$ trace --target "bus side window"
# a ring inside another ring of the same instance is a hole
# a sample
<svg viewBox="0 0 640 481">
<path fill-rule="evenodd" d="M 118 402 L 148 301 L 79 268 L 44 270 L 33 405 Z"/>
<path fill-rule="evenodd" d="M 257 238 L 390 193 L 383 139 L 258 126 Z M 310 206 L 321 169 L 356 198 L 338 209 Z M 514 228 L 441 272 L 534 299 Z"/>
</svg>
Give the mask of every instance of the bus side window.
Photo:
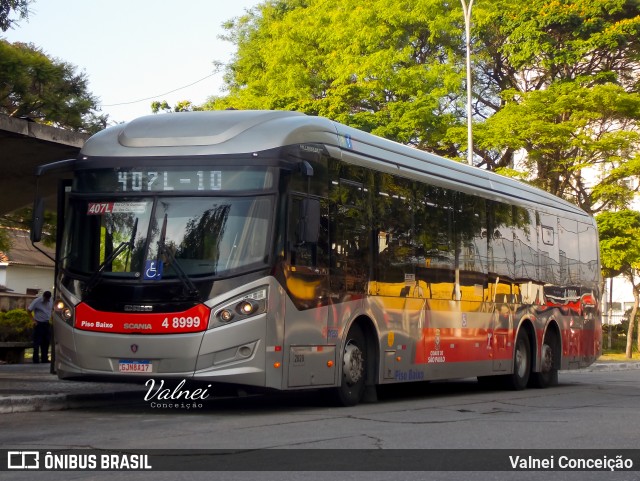
<svg viewBox="0 0 640 481">
<path fill-rule="evenodd" d="M 404 178 L 380 172 L 377 176 L 377 187 L 374 193 L 374 220 L 376 227 L 378 244 L 376 250 L 377 267 L 376 280 L 386 287 L 387 294 L 403 297 L 406 279 L 414 279 L 415 285 L 415 234 L 413 181 Z"/>
<path fill-rule="evenodd" d="M 332 222 L 330 237 L 331 241 L 331 289 L 336 295 L 340 295 L 356 293 L 361 294 L 367 292 L 370 273 L 370 247 L 371 237 L 370 218 L 371 188 L 373 177 L 360 167 L 346 164 L 334 164 L 333 168 L 330 193 Z"/>
<path fill-rule="evenodd" d="M 559 244 L 556 240 L 558 235 L 557 228 L 557 216 L 539 211 L 536 217 L 538 236 L 538 256 L 540 280 L 545 284 L 558 285 L 560 281 L 560 261 Z"/>
<path fill-rule="evenodd" d="M 288 246 L 291 265 L 296 266 L 319 268 L 323 269 L 328 268 L 328 207 L 326 201 L 320 199 L 320 225 L 317 242 L 309 242 L 300 237 L 303 235 L 303 230 L 300 225 L 300 221 L 302 217 L 302 210 L 304 207 L 305 197 L 295 195 L 291 197 L 288 222 Z"/>
</svg>

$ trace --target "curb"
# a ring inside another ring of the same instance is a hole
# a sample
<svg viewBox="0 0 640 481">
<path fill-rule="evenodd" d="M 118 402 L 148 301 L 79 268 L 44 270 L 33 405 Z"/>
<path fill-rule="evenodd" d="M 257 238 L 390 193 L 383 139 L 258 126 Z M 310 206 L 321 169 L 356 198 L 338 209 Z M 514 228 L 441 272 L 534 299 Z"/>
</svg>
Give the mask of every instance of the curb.
<svg viewBox="0 0 640 481">
<path fill-rule="evenodd" d="M 117 391 L 119 392 L 99 393 L 66 394 L 22 395 L 14 395 L 0 398 L 0 414 L 7 414 L 40 411 L 52 411 L 91 407 L 99 407 L 107 405 L 126 404 L 132 404 L 140 402 L 144 394 L 144 391 Z"/>
<path fill-rule="evenodd" d="M 612 361 L 608 362 L 602 362 L 596 363 L 586 368 L 577 371 L 589 372 L 606 371 L 612 371 L 631 370 L 640 368 L 640 361 L 635 361 L 621 362 Z"/>
</svg>

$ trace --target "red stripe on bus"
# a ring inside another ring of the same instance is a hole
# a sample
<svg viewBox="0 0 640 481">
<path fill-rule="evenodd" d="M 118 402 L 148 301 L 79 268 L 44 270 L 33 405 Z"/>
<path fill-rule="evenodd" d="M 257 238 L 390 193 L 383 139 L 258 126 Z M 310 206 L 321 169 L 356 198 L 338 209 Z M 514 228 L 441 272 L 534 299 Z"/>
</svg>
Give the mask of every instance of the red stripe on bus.
<svg viewBox="0 0 640 481">
<path fill-rule="evenodd" d="M 210 309 L 201 304 L 182 312 L 170 313 L 123 313 L 98 311 L 81 302 L 76 308 L 74 327 L 81 330 L 100 332 L 131 334 L 168 334 L 198 332 L 206 330 L 209 320 Z"/>
</svg>

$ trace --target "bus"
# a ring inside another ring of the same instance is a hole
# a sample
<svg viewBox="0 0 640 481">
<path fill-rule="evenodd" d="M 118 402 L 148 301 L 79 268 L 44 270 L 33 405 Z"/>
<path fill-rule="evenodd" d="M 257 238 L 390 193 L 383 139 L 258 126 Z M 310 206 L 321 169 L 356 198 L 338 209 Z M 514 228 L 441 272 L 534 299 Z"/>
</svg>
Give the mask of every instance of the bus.
<svg viewBox="0 0 640 481">
<path fill-rule="evenodd" d="M 61 175 L 54 314 L 55 368 L 61 379 L 117 380 L 184 379 L 240 389 L 281 390 L 327 389 L 342 406 L 376 400 L 376 385 L 473 377 L 515 389 L 556 385 L 559 370 L 587 367 L 601 354 L 600 268 L 597 230 L 593 218 L 571 203 L 516 180 L 402 145 L 326 119 L 294 112 L 229 110 L 151 115 L 105 129 L 88 140 L 76 158 L 41 166 L 37 176 Z M 36 196 L 32 241 L 39 241 L 42 230 L 42 200 Z"/>
</svg>

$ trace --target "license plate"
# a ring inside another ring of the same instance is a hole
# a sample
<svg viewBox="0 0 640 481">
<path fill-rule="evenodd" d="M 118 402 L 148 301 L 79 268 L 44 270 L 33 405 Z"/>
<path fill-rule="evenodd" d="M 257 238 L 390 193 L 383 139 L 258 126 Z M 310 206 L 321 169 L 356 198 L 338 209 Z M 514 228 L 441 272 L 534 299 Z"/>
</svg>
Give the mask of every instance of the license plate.
<svg viewBox="0 0 640 481">
<path fill-rule="evenodd" d="M 151 361 L 147 360 L 119 360 L 119 372 L 128 373 L 148 373 L 153 372 L 153 366 Z"/>
</svg>

